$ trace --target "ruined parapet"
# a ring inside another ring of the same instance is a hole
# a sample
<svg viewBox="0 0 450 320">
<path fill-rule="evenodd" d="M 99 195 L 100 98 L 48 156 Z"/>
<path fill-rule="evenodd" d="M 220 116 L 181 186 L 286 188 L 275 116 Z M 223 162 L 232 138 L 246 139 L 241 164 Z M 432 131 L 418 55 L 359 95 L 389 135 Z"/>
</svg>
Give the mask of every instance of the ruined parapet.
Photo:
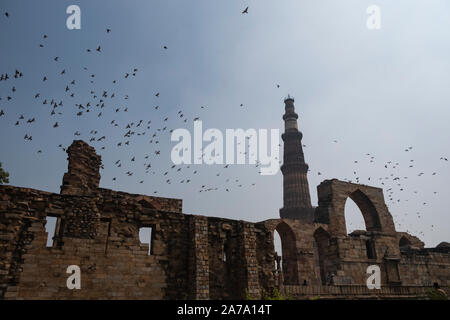
<svg viewBox="0 0 450 320">
<path fill-rule="evenodd" d="M 449 249 L 450 247 L 450 243 L 448 242 L 443 242 L 439 243 L 436 247 L 436 248 L 441 249 Z"/>
<path fill-rule="evenodd" d="M 64 174 L 63 181 L 60 193 L 66 195 L 73 195 L 86 196 L 96 194 L 98 190 L 100 179 L 101 156 L 97 155 L 94 148 L 90 146 L 85 142 L 81 140 L 75 140 L 67 150 L 69 163 L 68 166 L 68 172 Z"/>
<path fill-rule="evenodd" d="M 418 238 L 406 232 L 397 232 L 397 238 L 398 244 L 401 249 L 423 249 L 424 247 L 424 242 L 422 241 Z"/>
<path fill-rule="evenodd" d="M 99 188 L 99 191 L 102 197 L 106 199 L 114 199 L 124 201 L 133 199 L 138 202 L 146 208 L 155 210 L 178 213 L 182 213 L 182 199 L 167 198 L 163 197 L 158 197 L 139 194 L 132 194 L 124 192 L 116 191 L 108 189 Z"/>
<path fill-rule="evenodd" d="M 356 184 L 335 179 L 323 181 L 317 188 L 318 192 L 318 202 L 319 206 L 316 210 L 316 222 L 329 224 L 329 231 L 332 236 L 347 236 L 344 211 L 347 198 L 351 198 L 357 205 L 361 211 L 365 222 L 367 231 L 376 232 L 381 232 L 387 234 L 395 234 L 396 232 L 392 217 L 385 203 L 382 189 L 365 185 Z"/>
</svg>

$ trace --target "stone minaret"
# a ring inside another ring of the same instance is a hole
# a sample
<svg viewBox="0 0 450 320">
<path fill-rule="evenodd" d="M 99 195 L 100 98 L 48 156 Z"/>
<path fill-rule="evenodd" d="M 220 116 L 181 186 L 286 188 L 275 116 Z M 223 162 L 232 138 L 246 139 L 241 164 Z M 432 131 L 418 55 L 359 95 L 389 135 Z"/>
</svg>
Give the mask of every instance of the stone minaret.
<svg viewBox="0 0 450 320">
<path fill-rule="evenodd" d="M 283 202 L 284 206 L 280 210 L 280 217 L 290 219 L 300 219 L 308 221 L 313 220 L 313 214 L 314 210 L 311 203 L 309 188 L 307 177 L 308 165 L 305 163 L 301 140 L 303 135 L 298 129 L 297 120 L 299 116 L 295 113 L 294 102 L 294 98 L 288 97 L 285 101 L 285 114 L 282 116 L 285 123 L 285 132 L 281 135 L 284 142 L 284 150 L 283 165 L 280 167 L 283 175 Z"/>
</svg>

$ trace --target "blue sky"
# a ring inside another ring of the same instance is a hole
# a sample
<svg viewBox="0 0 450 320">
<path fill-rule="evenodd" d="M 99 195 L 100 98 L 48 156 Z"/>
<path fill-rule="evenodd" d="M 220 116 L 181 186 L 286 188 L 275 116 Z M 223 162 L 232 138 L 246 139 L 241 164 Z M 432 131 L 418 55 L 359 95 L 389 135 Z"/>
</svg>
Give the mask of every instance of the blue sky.
<svg viewBox="0 0 450 320">
<path fill-rule="evenodd" d="M 432 246 L 449 239 L 450 220 L 446 198 L 449 193 L 450 166 L 441 157 L 450 158 L 449 106 L 450 96 L 450 2 L 443 1 L 309 1 L 287 0 L 282 1 L 138 0 L 120 1 L 2 0 L 0 7 L 0 74 L 13 75 L 16 68 L 23 73 L 23 78 L 0 81 L 0 108 L 5 114 L 0 120 L 0 160 L 10 175 L 10 184 L 57 192 L 67 168 L 67 156 L 58 145 L 67 147 L 73 139 L 88 140 L 106 135 L 106 140 L 90 142 L 103 158 L 101 187 L 136 193 L 181 198 L 186 213 L 255 221 L 278 217 L 282 202 L 282 175 L 261 176 L 253 165 L 221 166 L 194 165 L 171 169 L 170 152 L 173 146 L 168 130 L 179 128 L 193 129 L 193 119 L 200 116 L 204 128 L 282 129 L 283 99 L 289 94 L 294 96 L 303 138 L 305 157 L 310 167 L 309 180 L 313 205 L 317 205 L 316 186 L 324 179 L 359 179 L 361 183 L 382 187 L 398 231 L 410 231 Z M 66 8 L 74 3 L 81 7 L 81 30 L 68 30 Z M 381 30 L 368 30 L 366 8 L 375 3 L 381 8 Z M 349 230 L 363 228 L 361 215 L 349 199 L 346 211 Z M 98 96 L 107 91 L 104 108 L 95 107 L 92 91 Z M 136 133 L 147 132 L 125 140 L 126 125 L 133 122 Z M 52 107 L 42 104 L 44 99 L 64 102 L 51 116 Z M 92 105 L 89 113 L 77 117 L 78 104 L 85 106 L 90 101 Z M 25 134 L 33 136 L 32 142 L 24 140 Z M 138 68 L 135 76 L 123 77 Z M 201 192 L 203 186 L 217 190 Z M 247 5 L 250 13 L 240 14 Z M 114 163 L 120 159 L 122 165 L 119 169 Z M 145 167 L 149 162 L 152 166 L 147 174 Z M 26 121 L 34 117 L 36 121 L 29 125 Z M 139 120 L 144 120 L 140 128 L 135 127 Z M 150 121 L 150 130 L 143 125 Z M 101 52 L 94 51 L 100 44 Z M 189 184 L 179 182 L 191 179 Z"/>
</svg>

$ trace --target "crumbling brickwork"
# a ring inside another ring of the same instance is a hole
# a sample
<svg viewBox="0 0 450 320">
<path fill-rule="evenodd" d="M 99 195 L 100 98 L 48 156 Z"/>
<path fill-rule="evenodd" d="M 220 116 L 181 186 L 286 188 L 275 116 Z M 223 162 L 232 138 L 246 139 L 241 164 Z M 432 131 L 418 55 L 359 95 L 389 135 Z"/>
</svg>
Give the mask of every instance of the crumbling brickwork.
<svg viewBox="0 0 450 320">
<path fill-rule="evenodd" d="M 99 170 L 101 166 L 101 157 L 95 153 L 95 150 L 85 142 L 80 140 L 75 140 L 67 150 L 68 156 L 68 172 L 64 174 L 63 181 L 61 188 L 61 194 L 84 195 L 91 195 L 97 191 L 100 181 L 100 174 Z"/>
<path fill-rule="evenodd" d="M 69 149 L 69 170 L 64 176 L 60 194 L 9 186 L 0 186 L 0 299 L 242 299 L 249 295 L 258 299 L 277 286 L 285 293 L 297 298 L 305 298 L 320 294 L 326 297 L 342 298 L 375 297 L 424 297 L 425 290 L 435 284 L 447 289 L 450 284 L 450 248 L 445 243 L 437 248 L 425 249 L 418 238 L 403 232 L 396 232 L 392 218 L 384 202 L 381 189 L 333 180 L 324 181 L 318 188 L 319 205 L 307 219 L 303 216 L 298 219 L 273 219 L 256 223 L 182 213 L 182 200 L 132 194 L 99 188 L 101 159 L 92 147 L 81 141 L 75 141 Z M 345 227 L 344 204 L 347 197 L 353 198 L 361 209 L 367 226 L 366 231 L 356 231 L 348 236 Z M 367 265 L 379 265 L 382 272 L 382 290 L 374 294 L 365 289 Z M 69 289 L 66 282 L 69 275 L 65 272 L 71 264 L 81 268 L 81 289 Z M 276 268 L 273 235 L 275 230 L 281 235 L 283 254 L 280 267 Z M 48 235 L 45 228 L 48 216 L 57 220 L 52 246 L 47 247 Z M 139 228 L 152 228 L 150 246 L 139 239 Z"/>
</svg>

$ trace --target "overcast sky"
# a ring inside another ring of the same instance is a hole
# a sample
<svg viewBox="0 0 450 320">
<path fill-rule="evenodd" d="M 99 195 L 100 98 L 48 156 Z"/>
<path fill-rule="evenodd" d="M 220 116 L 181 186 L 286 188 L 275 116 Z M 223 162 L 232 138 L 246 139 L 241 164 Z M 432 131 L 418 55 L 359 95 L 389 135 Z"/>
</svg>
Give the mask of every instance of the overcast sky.
<svg viewBox="0 0 450 320">
<path fill-rule="evenodd" d="M 82 139 L 94 146 L 103 159 L 101 187 L 135 193 L 181 198 L 186 213 L 253 221 L 277 218 L 282 204 L 282 175 L 260 176 L 254 165 L 236 165 L 225 169 L 223 165 L 185 165 L 172 169 L 170 129 L 183 128 L 193 131 L 193 118 L 200 117 L 204 129 L 283 129 L 284 98 L 289 94 L 294 97 L 303 138 L 305 157 L 311 169 L 308 175 L 313 205 L 317 205 L 316 186 L 325 179 L 337 178 L 382 187 L 398 231 L 407 231 L 421 238 L 430 247 L 449 240 L 450 217 L 448 206 L 450 166 L 442 157 L 450 158 L 450 2 L 446 0 L 349 1 L 255 0 L 251 1 L 171 0 L 38 1 L 2 0 L 0 4 L 0 74 L 8 73 L 10 79 L 0 82 L 0 108 L 5 114 L 0 117 L 0 160 L 10 175 L 10 184 L 57 192 L 67 169 L 66 153 L 58 145 L 66 147 L 75 139 Z M 348 230 L 364 229 L 363 220 L 355 205 L 349 199 L 346 211 Z M 81 30 L 68 30 L 66 8 L 74 3 L 81 7 Z M 368 5 L 377 4 L 381 10 L 381 30 L 369 30 L 366 25 Z M 42 102 L 53 100 L 64 103 L 50 116 L 52 107 Z M 124 135 L 132 121 L 135 135 L 127 139 Z M 107 91 L 104 108 L 96 107 L 103 92 Z M 75 105 L 91 103 L 90 112 Z M 16 69 L 23 73 L 23 78 L 12 78 Z M 24 140 L 25 134 L 32 136 L 32 141 Z M 147 174 L 145 167 L 149 162 L 151 166 Z M 240 13 L 248 6 L 248 14 Z M 144 124 L 135 128 L 140 119 Z M 145 126 L 151 119 L 150 130 Z M 114 164 L 120 159 L 121 168 Z"/>
</svg>

